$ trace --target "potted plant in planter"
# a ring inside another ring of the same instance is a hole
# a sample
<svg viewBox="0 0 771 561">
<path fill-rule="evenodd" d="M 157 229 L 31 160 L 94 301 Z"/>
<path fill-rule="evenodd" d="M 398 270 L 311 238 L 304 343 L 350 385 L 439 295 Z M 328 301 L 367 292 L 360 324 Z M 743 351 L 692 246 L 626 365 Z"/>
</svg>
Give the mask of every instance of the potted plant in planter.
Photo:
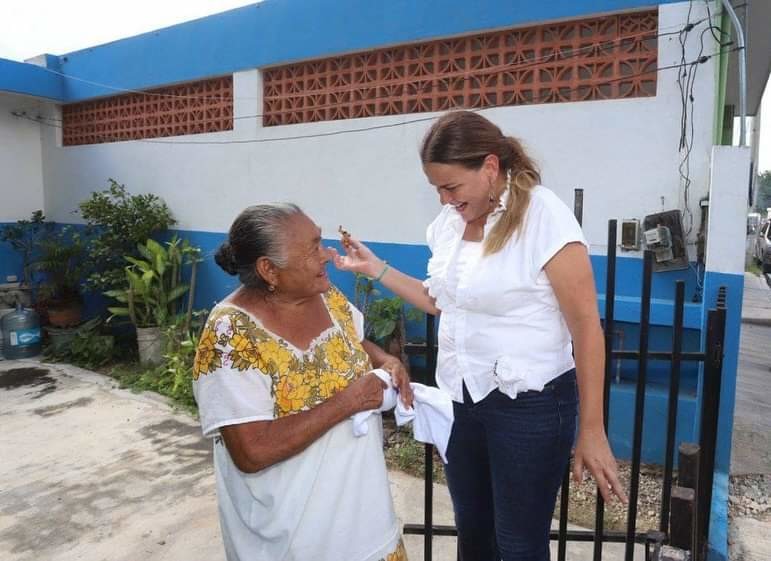
<svg viewBox="0 0 771 561">
<path fill-rule="evenodd" d="M 56 328 L 70 328 L 80 324 L 82 316 L 81 282 L 85 272 L 85 244 L 79 232 L 70 226 L 63 226 L 57 232 L 46 237 L 38 242 L 38 257 L 31 265 L 30 269 L 42 274 L 44 279 L 39 286 L 37 296 L 39 303 L 46 311 L 49 324 Z"/>
<path fill-rule="evenodd" d="M 22 277 L 20 282 L 0 284 L 0 308 L 13 308 L 17 301 L 28 307 L 32 304 L 31 290 L 32 280 L 32 265 L 38 254 L 40 241 L 46 238 L 53 231 L 55 224 L 46 220 L 42 210 L 33 211 L 29 220 L 20 220 L 15 223 L 0 227 L 0 242 L 8 243 L 21 257 L 22 265 Z"/>
<path fill-rule="evenodd" d="M 140 363 L 161 363 L 163 348 L 162 328 L 166 327 L 181 311 L 182 296 L 189 292 L 188 311 L 191 308 L 196 265 L 199 260 L 200 250 L 189 245 L 188 241 L 182 241 L 175 236 L 171 241 L 163 245 L 151 239 L 137 248 L 143 259 L 126 256 L 125 259 L 131 264 L 125 267 L 126 288 L 105 291 L 106 296 L 113 298 L 121 305 L 108 307 L 113 317 L 127 317 L 136 328 Z M 182 270 L 187 264 L 192 267 L 190 284 L 182 283 Z"/>
</svg>

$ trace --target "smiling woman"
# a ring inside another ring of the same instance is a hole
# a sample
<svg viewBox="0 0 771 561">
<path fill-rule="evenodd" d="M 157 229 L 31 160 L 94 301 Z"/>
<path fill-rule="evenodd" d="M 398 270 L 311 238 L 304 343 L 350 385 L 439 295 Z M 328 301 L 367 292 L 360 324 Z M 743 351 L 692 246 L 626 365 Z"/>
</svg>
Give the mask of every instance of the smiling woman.
<svg viewBox="0 0 771 561">
<path fill-rule="evenodd" d="M 336 257 L 338 267 L 376 278 L 399 296 L 428 313 L 440 314 L 436 382 L 453 399 L 454 421 L 447 452 L 446 475 L 454 507 L 461 558 L 479 561 L 546 561 L 549 557 L 549 531 L 557 490 L 569 460 L 580 408 L 580 420 L 573 475 L 580 478 L 585 465 L 592 472 L 606 501 L 614 494 L 625 499 L 603 427 L 602 384 L 604 349 L 586 241 L 573 215 L 556 195 L 541 185 L 538 170 L 517 139 L 505 136 L 498 127 L 474 111 L 456 111 L 440 117 L 425 136 L 420 153 L 426 178 L 436 188 L 444 208 L 427 230 L 427 241 L 432 253 L 425 282 L 388 267 L 360 241 L 349 238 L 345 256 Z"/>
<path fill-rule="evenodd" d="M 229 274 L 238 275 L 243 285 L 213 308 L 201 337 L 194 366 L 194 388 L 204 434 L 214 438 L 214 458 L 223 535 L 228 560 L 273 559 L 368 561 L 406 561 L 400 530 L 393 508 L 382 449 L 382 424 L 380 414 L 368 417 L 368 434 L 357 438 L 348 419 L 357 413 L 380 407 L 384 385 L 371 370 L 375 367 L 389 371 L 406 404 L 411 402 L 411 387 L 403 364 L 363 338 L 363 317 L 329 281 L 325 269 L 330 256 L 321 243 L 321 230 L 293 203 L 250 206 L 235 219 L 227 240 L 216 253 L 216 262 Z"/>
</svg>

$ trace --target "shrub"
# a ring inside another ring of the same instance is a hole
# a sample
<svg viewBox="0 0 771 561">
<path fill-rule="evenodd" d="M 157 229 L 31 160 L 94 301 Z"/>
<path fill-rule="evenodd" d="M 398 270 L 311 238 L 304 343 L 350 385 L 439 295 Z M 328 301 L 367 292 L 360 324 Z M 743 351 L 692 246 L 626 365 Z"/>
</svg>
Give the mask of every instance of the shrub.
<svg viewBox="0 0 771 561">
<path fill-rule="evenodd" d="M 124 185 L 118 184 L 114 179 L 109 179 L 110 186 L 103 191 L 93 192 L 90 198 L 78 204 L 80 212 L 87 225 L 87 233 L 92 237 L 88 247 L 89 260 L 98 268 L 89 277 L 87 283 L 90 288 L 101 292 L 121 287 L 125 282 L 125 263 L 124 256 L 140 257 L 136 246 L 177 223 L 163 200 L 153 194 L 130 195 Z"/>
</svg>

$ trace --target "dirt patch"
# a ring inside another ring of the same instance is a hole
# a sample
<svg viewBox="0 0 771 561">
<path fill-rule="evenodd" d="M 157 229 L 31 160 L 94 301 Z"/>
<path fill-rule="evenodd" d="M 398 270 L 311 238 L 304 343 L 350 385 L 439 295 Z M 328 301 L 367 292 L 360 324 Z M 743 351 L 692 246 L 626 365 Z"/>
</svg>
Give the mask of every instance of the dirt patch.
<svg viewBox="0 0 771 561">
<path fill-rule="evenodd" d="M 212 461 L 212 446 L 211 439 L 202 437 L 199 426 L 186 424 L 173 419 L 169 419 L 155 424 L 142 427 L 139 431 L 142 436 L 150 441 L 158 455 L 168 461 L 168 465 L 173 466 L 173 473 L 180 475 L 193 475 L 210 466 Z"/>
<path fill-rule="evenodd" d="M 31 367 L 29 368 L 15 368 L 0 372 L 0 388 L 7 391 L 27 387 L 36 388 L 33 398 L 38 399 L 43 396 L 55 391 L 58 382 L 54 377 L 50 376 L 50 370 L 42 368 Z"/>
<path fill-rule="evenodd" d="M 42 417 L 50 417 L 64 412 L 72 408 L 87 406 L 95 400 L 89 397 L 84 397 L 78 399 L 55 405 L 40 408 L 33 410 L 34 413 Z"/>
</svg>

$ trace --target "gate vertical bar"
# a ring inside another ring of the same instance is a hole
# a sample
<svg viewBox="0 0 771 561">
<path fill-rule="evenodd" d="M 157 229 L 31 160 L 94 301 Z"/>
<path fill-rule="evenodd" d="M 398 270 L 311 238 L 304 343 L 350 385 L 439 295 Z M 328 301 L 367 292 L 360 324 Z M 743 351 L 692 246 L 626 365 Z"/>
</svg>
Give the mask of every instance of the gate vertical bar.
<svg viewBox="0 0 771 561">
<path fill-rule="evenodd" d="M 560 516 L 559 523 L 558 546 L 558 561 L 566 561 L 567 529 L 569 502 L 570 468 L 569 463 L 562 478 L 560 501 Z"/>
<path fill-rule="evenodd" d="M 583 200 L 584 190 L 581 188 L 574 188 L 574 214 L 580 226 L 582 226 L 583 212 Z"/>
<path fill-rule="evenodd" d="M 639 474 L 641 458 L 642 439 L 646 386 L 651 294 L 653 254 L 649 249 L 644 252 L 643 267 L 643 278 L 640 322 L 639 357 L 635 401 L 635 414 L 631 474 L 625 552 L 625 561 L 633 561 L 636 530 L 637 504 L 639 485 Z"/>
<path fill-rule="evenodd" d="M 685 286 L 683 281 L 676 281 L 676 293 L 673 323 L 672 348 L 672 354 L 668 408 L 667 438 L 666 445 L 664 475 L 662 487 L 662 498 L 659 530 L 668 535 L 671 498 L 671 493 L 678 406 L 681 369 L 681 360 L 683 331 Z"/>
<path fill-rule="evenodd" d="M 433 529 L 433 450 L 431 445 L 425 444 L 424 499 L 424 559 L 427 561 L 432 561 Z M 428 385 L 435 385 L 436 353 L 435 328 L 435 318 L 432 314 L 427 314 L 426 330 L 426 364 L 428 372 Z"/>
<path fill-rule="evenodd" d="M 612 356 L 614 332 L 616 259 L 617 239 L 617 222 L 615 219 L 608 222 L 605 304 L 604 338 L 605 348 L 605 366 L 603 386 L 603 414 L 604 428 L 607 435 L 609 424 L 609 414 L 610 384 L 612 376 Z M 597 493 L 594 530 L 593 561 L 601 561 L 604 530 L 604 501 L 598 489 Z"/>
</svg>

